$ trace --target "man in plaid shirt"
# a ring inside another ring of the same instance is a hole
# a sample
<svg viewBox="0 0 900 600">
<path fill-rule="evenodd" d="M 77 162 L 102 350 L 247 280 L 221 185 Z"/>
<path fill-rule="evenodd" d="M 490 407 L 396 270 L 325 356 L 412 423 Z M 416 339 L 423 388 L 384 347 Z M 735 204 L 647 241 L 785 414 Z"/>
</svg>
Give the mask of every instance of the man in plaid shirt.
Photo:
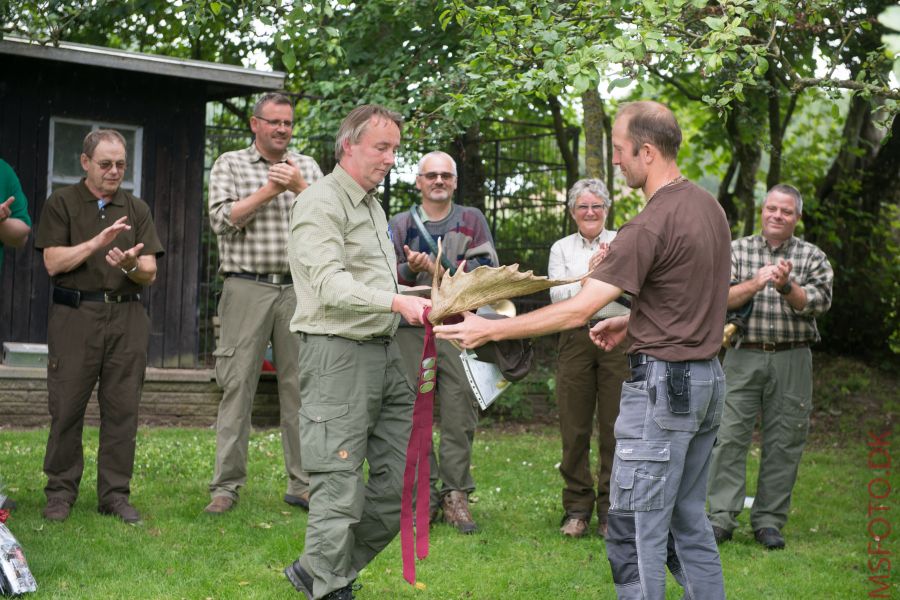
<svg viewBox="0 0 900 600">
<path fill-rule="evenodd" d="M 762 235 L 747 236 L 732 242 L 732 281 L 740 282 L 730 288 L 728 310 L 736 310 L 753 298 L 753 307 L 743 339 L 736 347 L 728 350 L 724 362 L 727 385 L 727 394 L 717 441 L 712 453 L 708 491 L 710 520 L 718 543 L 730 540 L 738 524 L 736 518 L 743 508 L 746 488 L 746 458 L 758 413 L 762 413 L 762 449 L 756 495 L 749 516 L 755 539 L 768 549 L 781 549 L 786 544 L 780 532 L 787 520 L 791 496 L 808 430 L 812 404 L 812 366 L 810 344 L 820 341 L 815 318 L 825 313 L 831 305 L 833 272 L 826 256 L 817 246 L 794 237 L 793 233 L 802 213 L 802 199 L 798 190 L 790 185 L 778 184 L 769 191 L 762 207 Z"/>
<path fill-rule="evenodd" d="M 225 281 L 218 309 L 220 333 L 216 355 L 216 378 L 223 391 L 217 419 L 217 449 L 214 475 L 209 487 L 212 499 L 205 511 L 216 515 L 231 510 L 238 499 L 238 491 L 246 482 L 251 409 L 267 344 L 271 341 L 278 383 L 282 440 L 286 470 L 289 480 L 284 502 L 308 510 L 309 476 L 302 470 L 299 440 L 299 339 L 288 329 L 296 304 L 287 254 L 291 208 L 298 194 L 323 175 L 313 158 L 287 150 L 292 135 L 294 108 L 291 99 L 279 92 L 262 95 L 256 105 L 249 123 L 256 139 L 247 149 L 224 153 L 214 164 L 209 178 L 209 218 L 218 241 L 220 265 Z"/>
</svg>

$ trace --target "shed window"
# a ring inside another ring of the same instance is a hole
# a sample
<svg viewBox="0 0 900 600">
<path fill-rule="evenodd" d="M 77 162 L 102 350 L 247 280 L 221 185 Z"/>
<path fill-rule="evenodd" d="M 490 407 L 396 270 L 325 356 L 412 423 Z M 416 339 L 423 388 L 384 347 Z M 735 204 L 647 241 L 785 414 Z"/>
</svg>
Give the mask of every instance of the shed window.
<svg viewBox="0 0 900 600">
<path fill-rule="evenodd" d="M 84 175 L 80 162 L 84 137 L 91 131 L 99 129 L 114 129 L 122 134 L 126 142 L 127 160 L 128 166 L 123 179 L 121 187 L 138 196 L 140 195 L 143 127 L 131 125 L 52 117 L 50 123 L 48 182 L 48 195 L 60 187 L 77 183 Z"/>
</svg>

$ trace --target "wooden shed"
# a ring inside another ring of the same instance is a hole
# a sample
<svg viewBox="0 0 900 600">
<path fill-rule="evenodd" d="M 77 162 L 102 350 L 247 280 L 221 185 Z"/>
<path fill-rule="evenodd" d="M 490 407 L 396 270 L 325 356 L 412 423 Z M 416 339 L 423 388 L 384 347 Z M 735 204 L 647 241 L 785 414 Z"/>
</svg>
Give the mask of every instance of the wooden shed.
<svg viewBox="0 0 900 600">
<path fill-rule="evenodd" d="M 43 46 L 12 38 L 0 40 L 3 76 L 0 80 L 0 156 L 16 170 L 29 202 L 29 213 L 36 229 L 45 200 L 55 188 L 78 181 L 82 173 L 78 162 L 83 136 L 93 128 L 113 127 L 127 138 L 129 166 L 124 186 L 149 203 L 166 254 L 160 262 L 158 278 L 144 300 L 151 318 L 149 367 L 190 369 L 198 366 L 198 288 L 200 279 L 206 113 L 207 102 L 282 88 L 284 75 L 219 64 L 138 53 L 64 42 L 57 47 Z M 33 235 L 24 249 L 7 250 L 0 281 L 0 341 L 46 343 L 50 282 L 39 253 L 33 250 Z"/>
</svg>

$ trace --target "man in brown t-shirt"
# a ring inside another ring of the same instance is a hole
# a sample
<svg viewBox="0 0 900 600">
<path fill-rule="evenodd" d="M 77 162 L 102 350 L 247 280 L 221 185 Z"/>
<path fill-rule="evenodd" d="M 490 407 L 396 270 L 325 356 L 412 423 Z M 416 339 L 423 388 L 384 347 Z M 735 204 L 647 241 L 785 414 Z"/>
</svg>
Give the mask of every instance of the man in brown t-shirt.
<svg viewBox="0 0 900 600">
<path fill-rule="evenodd" d="M 615 429 L 616 442 L 606 549 L 619 599 L 661 599 L 665 597 L 665 565 L 692 597 L 712 600 L 725 597 L 720 558 L 704 508 L 709 459 L 719 422 L 724 394 L 724 375 L 716 357 L 724 324 L 730 272 L 730 233 L 724 213 L 711 195 L 682 177 L 675 161 L 682 135 L 672 112 L 662 104 L 638 101 L 622 107 L 612 128 L 613 158 L 631 188 L 641 188 L 648 201 L 641 213 L 621 228 L 604 261 L 584 282 L 582 291 L 573 298 L 512 319 L 490 322 L 468 314 L 462 324 L 435 327 L 439 338 L 455 340 L 468 349 L 490 341 L 546 334 L 583 325 L 598 310 L 627 291 L 634 296 L 631 315 L 603 320 L 590 331 L 593 341 L 609 351 L 629 337 L 630 380 L 624 384 Z"/>
<path fill-rule="evenodd" d="M 141 516 L 129 502 L 135 450 L 138 409 L 146 362 L 149 333 L 149 319 L 140 301 L 142 290 L 156 279 L 158 257 L 164 253 L 147 204 L 120 188 L 127 163 L 124 137 L 114 130 L 96 130 L 86 136 L 80 161 L 86 175 L 79 183 L 56 190 L 45 203 L 38 225 L 35 248 L 43 253 L 44 264 L 53 282 L 53 298 L 48 321 L 48 396 L 51 424 L 44 464 L 47 504 L 42 514 L 47 520 L 65 521 L 77 497 L 83 470 L 82 432 L 85 410 L 93 388 L 99 379 L 100 432 L 97 485 L 99 513 L 114 515 L 128 523 L 138 522 Z"/>
</svg>

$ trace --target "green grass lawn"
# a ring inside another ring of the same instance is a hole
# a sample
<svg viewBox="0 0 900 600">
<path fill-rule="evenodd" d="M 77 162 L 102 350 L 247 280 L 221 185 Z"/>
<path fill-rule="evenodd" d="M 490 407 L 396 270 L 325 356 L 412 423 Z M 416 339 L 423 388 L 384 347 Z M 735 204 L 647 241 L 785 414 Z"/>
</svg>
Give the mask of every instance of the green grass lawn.
<svg viewBox="0 0 900 600">
<path fill-rule="evenodd" d="M 144 517 L 143 525 L 130 526 L 96 513 L 96 428 L 85 432 L 86 466 L 81 496 L 66 523 L 47 523 L 41 517 L 44 478 L 41 469 L 47 430 L 0 430 L 0 472 L 19 507 L 7 523 L 22 544 L 40 589 L 34 598 L 141 598 L 156 599 L 299 598 L 281 572 L 303 547 L 306 514 L 281 502 L 284 486 L 280 440 L 276 431 L 259 431 L 252 436 L 250 478 L 236 510 L 219 518 L 203 514 L 214 455 L 214 432 L 208 429 L 140 428 L 132 500 Z M 539 426 L 512 431 L 486 430 L 478 433 L 473 463 L 478 486 L 473 511 L 481 530 L 474 536 L 461 536 L 445 524 L 432 528 L 431 555 L 417 566 L 421 590 L 407 585 L 402 578 L 398 538 L 361 573 L 359 599 L 427 598 L 442 599 L 607 599 L 615 596 L 602 538 L 594 536 L 577 540 L 563 539 L 558 533 L 560 514 L 559 437 L 553 428 Z M 787 550 L 770 553 L 754 542 L 745 514 L 733 540 L 721 548 L 728 594 L 735 599 L 863 599 L 876 587 L 868 581 L 867 559 L 868 483 L 874 474 L 866 466 L 866 438 L 862 432 L 855 441 L 846 437 L 840 449 L 817 443 L 805 454 L 789 523 L 785 530 Z M 883 513 L 895 528 L 884 544 L 895 556 L 900 529 L 897 504 L 900 482 L 895 476 L 889 511 Z M 891 571 L 892 588 L 880 597 L 900 597 L 900 575 Z M 681 598 L 680 590 L 671 577 L 668 598 Z M 749 469 L 754 477 L 759 453 L 753 452 Z"/>
</svg>

